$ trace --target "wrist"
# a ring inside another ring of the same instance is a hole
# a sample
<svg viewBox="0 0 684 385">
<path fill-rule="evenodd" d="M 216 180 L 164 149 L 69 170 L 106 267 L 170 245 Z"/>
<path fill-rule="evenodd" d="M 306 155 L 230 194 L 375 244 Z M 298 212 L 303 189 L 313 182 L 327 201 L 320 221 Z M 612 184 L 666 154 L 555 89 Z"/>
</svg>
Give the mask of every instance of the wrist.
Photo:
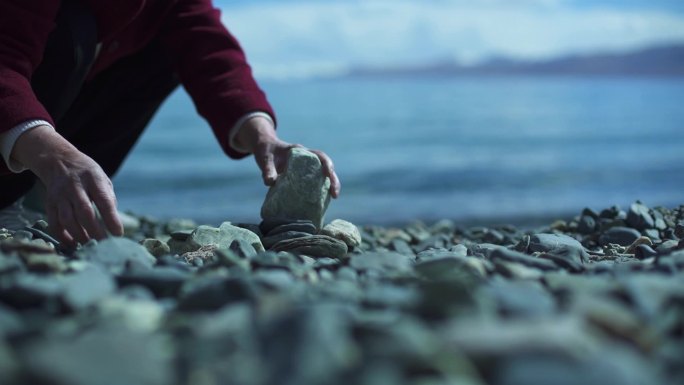
<svg viewBox="0 0 684 385">
<path fill-rule="evenodd" d="M 62 165 L 61 159 L 65 159 L 78 150 L 51 127 L 47 126 L 39 126 L 25 133 L 18 138 L 11 153 L 11 157 L 17 160 L 27 168 L 33 172 L 44 182 L 50 173 L 49 170 Z"/>
<path fill-rule="evenodd" d="M 276 132 L 272 120 L 259 116 L 248 119 L 240 128 L 234 138 L 235 144 L 247 150 L 252 154 L 259 144 L 278 140 Z"/>
</svg>

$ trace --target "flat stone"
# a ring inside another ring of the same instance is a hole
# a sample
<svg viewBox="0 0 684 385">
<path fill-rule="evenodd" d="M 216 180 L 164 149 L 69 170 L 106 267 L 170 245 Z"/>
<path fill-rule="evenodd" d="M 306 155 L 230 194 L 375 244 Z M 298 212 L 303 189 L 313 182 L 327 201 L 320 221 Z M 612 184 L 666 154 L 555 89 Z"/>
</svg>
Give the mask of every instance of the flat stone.
<svg viewBox="0 0 684 385">
<path fill-rule="evenodd" d="M 584 262 L 588 259 L 588 255 L 579 241 L 569 236 L 561 234 L 535 234 L 530 237 L 529 252 L 544 252 L 566 259 L 570 260 L 575 263 L 580 264 Z"/>
<path fill-rule="evenodd" d="M 617 244 L 623 246 L 628 246 L 638 239 L 641 235 L 637 230 L 631 228 L 623 227 L 612 227 L 602 234 L 599 239 L 599 245 L 604 246 L 610 244 Z"/>
<path fill-rule="evenodd" d="M 629 226 L 634 228 L 638 230 L 643 230 L 653 228 L 655 227 L 655 223 L 654 218 L 650 215 L 648 207 L 640 203 L 635 203 L 630 206 L 629 212 L 628 210 L 626 222 Z"/>
<path fill-rule="evenodd" d="M 172 234 L 177 232 L 186 231 L 190 231 L 194 230 L 197 226 L 196 222 L 190 219 L 175 218 L 170 220 L 166 223 L 164 227 L 164 231 L 168 234 Z"/>
<path fill-rule="evenodd" d="M 331 237 L 323 235 L 313 235 L 311 236 L 281 241 L 271 248 L 275 251 L 285 251 L 297 254 L 302 254 L 314 257 L 320 257 L 341 258 L 345 257 L 348 251 L 347 245 L 343 242 Z"/>
<path fill-rule="evenodd" d="M 557 270 L 558 268 L 554 262 L 547 260 L 534 257 L 515 251 L 500 247 L 492 251 L 489 257 L 492 260 L 502 260 L 517 263 L 546 271 Z"/>
<path fill-rule="evenodd" d="M 200 226 L 196 229 L 184 240 L 176 240 L 173 238 L 168 242 L 172 252 L 179 254 L 196 251 L 202 247 L 211 246 L 215 246 L 219 248 L 229 248 L 233 241 L 240 239 L 245 241 L 252 245 L 257 252 L 261 252 L 265 250 L 258 235 L 246 229 L 240 227 L 234 226 L 229 222 L 225 222 L 218 228 L 204 225 Z"/>
<path fill-rule="evenodd" d="M 301 148 L 292 148 L 290 152 L 288 161 L 285 171 L 280 174 L 275 184 L 269 190 L 261 210 L 262 219 L 271 218 L 281 218 L 304 219 L 312 221 L 316 228 L 321 228 L 324 215 L 330 201 L 330 180 L 323 173 L 323 167 L 317 155 Z"/>
<path fill-rule="evenodd" d="M 300 238 L 307 237 L 311 236 L 312 234 L 306 232 L 292 231 L 287 231 L 285 232 L 277 233 L 273 235 L 269 235 L 261 240 L 266 249 L 270 249 L 279 242 L 287 240 Z"/>
<path fill-rule="evenodd" d="M 353 223 L 340 219 L 335 219 L 321 230 L 321 235 L 327 235 L 345 242 L 350 249 L 360 246 L 362 239 L 359 229 Z"/>
<path fill-rule="evenodd" d="M 285 224 L 279 225 L 268 232 L 267 236 L 272 236 L 287 232 L 300 232 L 307 233 L 311 235 L 314 235 L 318 233 L 317 229 L 311 221 L 299 220 L 300 221 L 287 223 Z"/>
<path fill-rule="evenodd" d="M 318 232 L 318 230 L 312 221 L 304 219 L 280 218 L 264 218 L 259 225 L 260 230 L 263 235 L 273 235 L 272 233 L 287 231 L 302 231 L 302 229 L 313 230 L 314 234 Z"/>
<path fill-rule="evenodd" d="M 164 242 L 158 239 L 144 239 L 141 244 L 150 254 L 157 258 L 166 255 L 170 254 L 170 247 Z"/>
<path fill-rule="evenodd" d="M 75 253 L 81 258 L 102 265 L 117 272 L 121 272 L 129 262 L 137 263 L 143 266 L 152 267 L 156 260 L 143 246 L 129 239 L 125 238 L 111 237 L 96 243 L 90 243 L 80 249 Z"/>
<path fill-rule="evenodd" d="M 248 259 L 252 258 L 258 254 L 258 253 L 254 246 L 243 239 L 238 239 L 233 241 L 230 245 L 229 250 L 236 254 L 239 258 Z"/>
</svg>

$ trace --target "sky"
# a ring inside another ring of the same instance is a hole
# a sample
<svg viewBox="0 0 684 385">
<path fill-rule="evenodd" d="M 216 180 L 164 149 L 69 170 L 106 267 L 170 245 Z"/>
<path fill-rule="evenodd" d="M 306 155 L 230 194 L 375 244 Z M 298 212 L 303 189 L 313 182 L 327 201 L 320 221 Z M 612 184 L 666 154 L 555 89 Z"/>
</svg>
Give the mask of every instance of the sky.
<svg viewBox="0 0 684 385">
<path fill-rule="evenodd" d="M 224 23 L 242 44 L 258 78 L 295 78 L 341 74 L 355 67 L 376 67 L 417 65 L 448 61 L 470 64 L 501 56 L 517 59 L 536 60 L 572 54 L 627 51 L 649 46 L 684 42 L 684 0 L 213 0 L 222 11 Z"/>
</svg>

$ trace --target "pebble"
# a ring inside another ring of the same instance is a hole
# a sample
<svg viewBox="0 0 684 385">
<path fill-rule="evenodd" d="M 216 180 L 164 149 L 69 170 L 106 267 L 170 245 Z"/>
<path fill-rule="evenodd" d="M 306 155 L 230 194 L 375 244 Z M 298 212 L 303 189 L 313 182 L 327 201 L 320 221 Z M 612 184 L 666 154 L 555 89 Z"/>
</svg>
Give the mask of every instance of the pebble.
<svg viewBox="0 0 684 385">
<path fill-rule="evenodd" d="M 352 249 L 361 245 L 362 239 L 359 229 L 353 223 L 340 219 L 335 219 L 321 230 L 321 235 L 326 235 L 342 241 L 351 249 Z"/>
<path fill-rule="evenodd" d="M 267 218 L 260 224 L 202 226 L 176 219 L 173 224 L 139 216 L 141 227 L 129 238 L 86 243 L 73 254 L 51 247 L 41 236 L 28 242 L 15 240 L 12 232 L 0 230 L 0 305 L 0 383 L 109 384 L 312 384 L 518 384 L 575 383 L 666 384 L 682 382 L 681 327 L 684 315 L 676 306 L 684 296 L 684 243 L 676 235 L 676 225 L 684 220 L 684 207 L 641 209 L 638 205 L 625 212 L 614 206 L 600 214 L 586 208 L 575 220 L 559 221 L 538 228 L 520 229 L 510 226 L 461 228 L 448 219 L 431 225 L 419 221 L 403 227 L 355 226 L 354 243 L 318 234 L 313 222 Z M 258 251 L 253 240 L 283 234 L 299 230 L 302 237 L 276 243 L 289 251 Z M 654 219 L 654 228 L 637 229 L 634 215 L 646 212 Z M 631 242 L 600 242 L 621 227 Z M 170 253 L 151 254 L 163 243 L 169 244 Z M 582 219 L 594 219 L 595 227 L 581 225 Z"/>
<path fill-rule="evenodd" d="M 603 246 L 610 244 L 617 244 L 623 246 L 629 246 L 634 242 L 641 236 L 640 232 L 634 229 L 625 227 L 614 227 L 609 229 L 600 236 L 599 240 L 599 244 Z"/>
</svg>

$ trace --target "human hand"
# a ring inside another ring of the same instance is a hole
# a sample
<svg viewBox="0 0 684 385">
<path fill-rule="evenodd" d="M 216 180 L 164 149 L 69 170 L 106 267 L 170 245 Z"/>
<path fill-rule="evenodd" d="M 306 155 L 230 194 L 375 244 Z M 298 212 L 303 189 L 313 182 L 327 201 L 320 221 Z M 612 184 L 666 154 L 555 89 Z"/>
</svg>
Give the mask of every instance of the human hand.
<svg viewBox="0 0 684 385">
<path fill-rule="evenodd" d="M 264 183 L 268 186 L 272 186 L 277 179 L 278 175 L 284 171 L 288 158 L 290 149 L 296 147 L 304 148 L 304 146 L 297 144 L 293 144 L 280 140 L 277 136 L 275 130 L 270 121 L 264 118 L 256 117 L 249 120 L 243 125 L 235 138 L 239 144 L 254 155 L 257 164 L 262 172 L 262 176 Z M 331 180 L 330 193 L 333 198 L 339 197 L 341 186 L 339 179 L 335 171 L 333 162 L 328 155 L 319 150 L 306 149 L 317 155 L 321 162 L 324 174 Z"/>
<path fill-rule="evenodd" d="M 84 243 L 92 238 L 100 240 L 107 236 L 102 222 L 98 219 L 92 203 L 96 206 L 109 232 L 117 237 L 123 235 L 123 228 L 116 210 L 116 200 L 111 181 L 98 164 L 89 157 L 78 150 L 49 126 L 40 126 L 21 135 L 15 144 L 11 156 L 36 174 L 46 188 L 46 200 L 45 205 L 51 232 L 62 242 L 73 247 L 75 242 Z"/>
</svg>

